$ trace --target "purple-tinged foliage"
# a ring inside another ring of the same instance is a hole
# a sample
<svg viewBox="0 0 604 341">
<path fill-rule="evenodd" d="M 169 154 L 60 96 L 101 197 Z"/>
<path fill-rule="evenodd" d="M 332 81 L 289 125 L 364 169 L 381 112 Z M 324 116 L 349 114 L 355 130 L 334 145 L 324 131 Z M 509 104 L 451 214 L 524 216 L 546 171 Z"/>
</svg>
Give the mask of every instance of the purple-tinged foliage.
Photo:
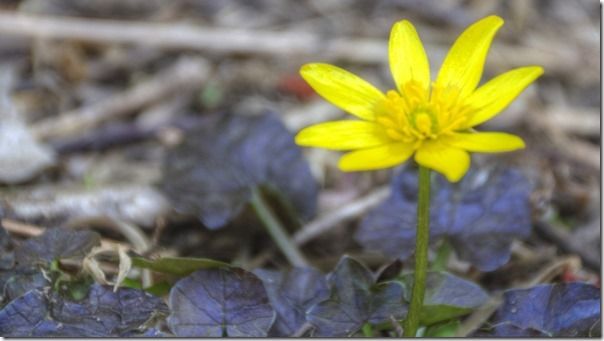
<svg viewBox="0 0 604 341">
<path fill-rule="evenodd" d="M 399 282 L 385 282 L 376 284 L 373 274 L 364 266 L 352 258 L 343 257 L 328 278 L 328 284 L 331 291 L 329 299 L 315 305 L 307 313 L 307 319 L 315 328 L 313 336 L 324 337 L 350 336 L 360 329 L 366 323 L 377 324 L 387 322 L 393 318 L 399 320 L 406 315 L 407 307 L 403 300 L 405 290 Z"/>
<path fill-rule="evenodd" d="M 459 184 L 451 184 L 439 175 L 435 173 L 431 195 L 430 222 L 431 242 L 443 237 L 448 238 L 459 257 L 471 263 L 483 271 L 492 271 L 506 263 L 511 255 L 510 246 L 514 239 L 528 237 L 531 229 L 531 211 L 529 199 L 532 187 L 527 180 L 518 170 L 496 170 L 487 173 L 483 171 L 470 171 Z M 361 223 L 355 238 L 368 250 L 378 250 L 388 256 L 406 259 L 414 253 L 415 245 L 417 186 L 417 172 L 407 170 L 396 175 L 392 182 L 392 194 L 386 201 L 369 213 Z"/>
<path fill-rule="evenodd" d="M 254 274 L 238 268 L 220 268 L 199 270 L 180 280 L 172 287 L 169 299 L 170 315 L 168 319 L 169 328 L 176 336 L 183 337 L 265 337 L 273 323 L 275 319 L 275 311 L 271 306 L 263 284 Z"/>
<path fill-rule="evenodd" d="M 315 214 L 318 191 L 317 185 L 299 147 L 295 145 L 292 136 L 276 116 L 268 115 L 253 117 L 227 115 L 209 119 L 188 134 L 184 142 L 168 153 L 164 163 L 164 172 L 161 188 L 168 196 L 178 212 L 195 215 L 210 229 L 221 228 L 238 215 L 251 198 L 252 189 L 257 186 L 265 186 L 274 190 L 282 197 L 285 204 L 303 220 L 307 220 Z"/>
</svg>

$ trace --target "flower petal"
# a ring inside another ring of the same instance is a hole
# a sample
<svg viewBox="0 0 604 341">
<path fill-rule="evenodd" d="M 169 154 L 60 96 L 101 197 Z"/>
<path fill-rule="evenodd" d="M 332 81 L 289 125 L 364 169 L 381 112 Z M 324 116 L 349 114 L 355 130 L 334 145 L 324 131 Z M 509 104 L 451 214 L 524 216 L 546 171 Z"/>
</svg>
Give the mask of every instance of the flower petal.
<svg viewBox="0 0 604 341">
<path fill-rule="evenodd" d="M 343 171 L 358 171 L 379 169 L 393 167 L 406 161 L 413 153 L 414 149 L 412 144 L 400 143 L 394 143 L 377 147 L 359 150 L 347 153 L 340 158 L 338 166 Z"/>
<path fill-rule="evenodd" d="M 463 98 L 471 93 L 476 87 L 480 80 L 488 50 L 491 44 L 493 38 L 498 29 L 503 25 L 503 19 L 497 16 L 489 16 L 469 26 L 457 39 L 449 51 L 439 72 L 436 82 L 439 86 L 458 88 L 460 92 L 460 97 Z"/>
<path fill-rule="evenodd" d="M 442 174 L 451 182 L 457 182 L 465 175 L 469 168 L 470 164 L 470 156 L 465 150 L 448 146 L 441 141 L 436 140 L 434 141 L 427 141 L 422 144 L 415 155 L 415 160 L 421 165 L 428 168 L 433 169 Z"/>
<path fill-rule="evenodd" d="M 300 70 L 301 75 L 317 93 L 333 104 L 345 111 L 362 119 L 369 120 L 373 120 L 375 107 L 376 103 L 383 101 L 385 97 L 383 93 L 372 85 L 355 75 L 345 70 L 329 64 L 314 63 L 304 65 Z"/>
<path fill-rule="evenodd" d="M 464 126 L 466 128 L 472 127 L 488 120 L 492 118 L 504 109 L 530 84 L 543 74 L 543 68 L 536 66 L 528 66 L 509 71 L 494 78 L 479 88 L 469 96 L 466 103 L 470 106 L 478 110 Z"/>
<path fill-rule="evenodd" d="M 385 133 L 383 127 L 375 123 L 356 120 L 345 120 L 343 121 L 337 121 L 322 123 L 310 126 L 300 131 L 295 137 L 295 141 L 298 145 L 305 146 L 318 147 L 337 150 L 345 150 L 365 148 L 388 144 L 394 142 Z"/>
<path fill-rule="evenodd" d="M 425 89 L 425 95 L 427 96 L 430 84 L 430 69 L 429 62 L 422 43 L 413 25 L 408 20 L 403 20 L 394 24 L 391 31 L 389 43 L 389 61 L 392 74 L 397 87 L 401 93 L 404 93 L 404 85 L 411 81 L 417 82 L 421 88 Z"/>
<path fill-rule="evenodd" d="M 505 152 L 521 149 L 525 147 L 524 141 L 518 136 L 510 134 L 498 132 L 481 132 L 477 133 L 456 133 L 451 136 L 444 137 L 442 142 L 450 146 L 472 152 L 484 152 L 488 153 Z"/>
</svg>

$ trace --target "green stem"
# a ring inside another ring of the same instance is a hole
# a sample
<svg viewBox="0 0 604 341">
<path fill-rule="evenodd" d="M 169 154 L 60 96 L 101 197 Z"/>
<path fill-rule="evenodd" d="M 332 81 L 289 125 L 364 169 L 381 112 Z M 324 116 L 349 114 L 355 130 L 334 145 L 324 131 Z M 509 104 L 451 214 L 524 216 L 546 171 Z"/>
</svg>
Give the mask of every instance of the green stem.
<svg viewBox="0 0 604 341">
<path fill-rule="evenodd" d="M 362 327 L 362 332 L 364 336 L 365 337 L 369 338 L 373 337 L 373 329 L 371 324 L 367 322 Z"/>
<path fill-rule="evenodd" d="M 262 196 L 258 188 L 253 188 L 252 195 L 250 203 L 256 214 L 278 247 L 292 265 L 302 267 L 308 266 L 308 263 L 302 254 L 286 233 L 284 228 Z"/>
<path fill-rule="evenodd" d="M 416 248 L 415 257 L 415 268 L 411 302 L 409 308 L 407 317 L 404 323 L 404 337 L 415 337 L 419 324 L 420 314 L 424 299 L 428 261 L 429 227 L 430 201 L 430 170 L 420 165 L 419 170 L 419 190 L 417 212 Z"/>
</svg>

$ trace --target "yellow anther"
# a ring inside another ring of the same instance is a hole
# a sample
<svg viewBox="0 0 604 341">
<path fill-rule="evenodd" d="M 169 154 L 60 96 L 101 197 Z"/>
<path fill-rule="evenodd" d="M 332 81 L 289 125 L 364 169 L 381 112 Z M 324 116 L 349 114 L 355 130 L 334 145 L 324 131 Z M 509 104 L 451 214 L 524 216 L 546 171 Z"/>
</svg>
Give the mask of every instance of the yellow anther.
<svg viewBox="0 0 604 341">
<path fill-rule="evenodd" d="M 401 93 L 395 90 L 387 91 L 385 100 L 380 103 L 376 122 L 384 127 L 386 135 L 392 139 L 411 143 L 415 143 L 427 139 L 434 139 L 443 134 L 449 134 L 467 121 L 471 109 L 461 104 L 459 100 L 459 89 L 447 87 L 433 86 L 429 98 L 427 92 L 419 83 L 412 81 L 402 86 Z"/>
<path fill-rule="evenodd" d="M 431 135 L 432 131 L 432 121 L 430 117 L 427 113 L 421 113 L 416 116 L 415 123 L 416 127 L 419 132 L 425 136 Z"/>
</svg>

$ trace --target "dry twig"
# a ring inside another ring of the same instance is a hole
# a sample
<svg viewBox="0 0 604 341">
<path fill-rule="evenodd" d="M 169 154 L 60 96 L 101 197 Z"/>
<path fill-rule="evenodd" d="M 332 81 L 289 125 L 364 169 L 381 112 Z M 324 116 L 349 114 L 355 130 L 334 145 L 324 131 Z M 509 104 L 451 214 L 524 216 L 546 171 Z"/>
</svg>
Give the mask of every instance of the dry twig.
<svg viewBox="0 0 604 341">
<path fill-rule="evenodd" d="M 498 309 L 502 302 L 501 294 L 498 294 L 491 297 L 491 299 L 480 308 L 476 310 L 466 319 L 464 321 L 456 331 L 455 337 L 467 337 L 487 321 L 488 321 L 492 314 Z"/>
<path fill-rule="evenodd" d="M 544 221 L 537 221 L 534 225 L 537 234 L 543 238 L 557 245 L 560 249 L 562 251 L 569 254 L 574 254 L 578 255 L 585 266 L 591 270 L 599 272 L 601 266 L 599 258 L 590 253 L 580 245 L 573 242 L 573 239 L 569 233 L 560 228 L 557 228 Z"/>
<path fill-rule="evenodd" d="M 561 107 L 557 106 L 546 110 L 548 111 L 547 116 L 552 125 L 558 127 L 566 133 L 589 137 L 595 137 L 600 135 L 600 116 L 598 112 L 595 108 L 579 108 Z"/>
<path fill-rule="evenodd" d="M 580 164 L 588 168 L 594 172 L 600 172 L 600 148 L 582 140 L 569 137 L 564 130 L 547 118 L 546 114 L 542 112 L 538 112 L 528 116 L 529 124 L 537 128 L 538 130 L 546 132 L 551 138 L 555 152 L 561 154 L 567 159 Z"/>
<path fill-rule="evenodd" d="M 320 217 L 306 225 L 293 236 L 294 242 L 299 245 L 303 244 L 317 237 L 341 223 L 355 218 L 363 214 L 368 210 L 374 207 L 383 201 L 389 195 L 389 188 L 385 187 L 377 189 L 363 197 L 347 204 L 340 208 Z"/>
<path fill-rule="evenodd" d="M 100 217 L 96 218 L 71 219 L 67 224 L 68 227 L 76 228 L 79 226 L 90 226 L 101 227 L 113 230 L 123 235 L 126 240 L 128 240 L 131 246 L 127 249 L 132 249 L 139 253 L 146 253 L 151 247 L 151 243 L 146 235 L 141 230 L 138 226 L 118 219 L 107 217 Z"/>
<path fill-rule="evenodd" d="M 113 96 L 89 106 L 73 110 L 56 117 L 50 117 L 36 123 L 32 128 L 34 135 L 42 139 L 48 139 L 82 132 L 102 123 L 131 113 L 136 110 L 156 102 L 183 89 L 200 86 L 207 77 L 209 72 L 209 66 L 205 60 L 184 58 L 159 73 L 149 80 L 138 84 L 125 92 L 116 96 Z"/>
<path fill-rule="evenodd" d="M 164 23 L 132 22 L 84 18 L 40 16 L 0 11 L 0 33 L 4 35 L 51 39 L 69 39 L 111 44 L 117 43 L 150 46 L 162 48 L 177 48 L 228 54 L 245 53 L 266 56 L 313 56 L 313 59 L 333 60 L 337 59 L 362 63 L 386 63 L 387 42 L 383 39 L 327 38 L 319 34 L 296 31 L 285 31 L 277 32 L 243 29 L 204 27 L 181 23 Z M 554 48 L 536 48 L 499 43 L 490 57 L 493 64 L 509 66 L 538 63 L 549 71 L 572 75 L 583 57 L 580 51 Z M 446 46 L 436 46 L 431 50 L 435 60 L 442 60 L 447 50 Z"/>
</svg>

